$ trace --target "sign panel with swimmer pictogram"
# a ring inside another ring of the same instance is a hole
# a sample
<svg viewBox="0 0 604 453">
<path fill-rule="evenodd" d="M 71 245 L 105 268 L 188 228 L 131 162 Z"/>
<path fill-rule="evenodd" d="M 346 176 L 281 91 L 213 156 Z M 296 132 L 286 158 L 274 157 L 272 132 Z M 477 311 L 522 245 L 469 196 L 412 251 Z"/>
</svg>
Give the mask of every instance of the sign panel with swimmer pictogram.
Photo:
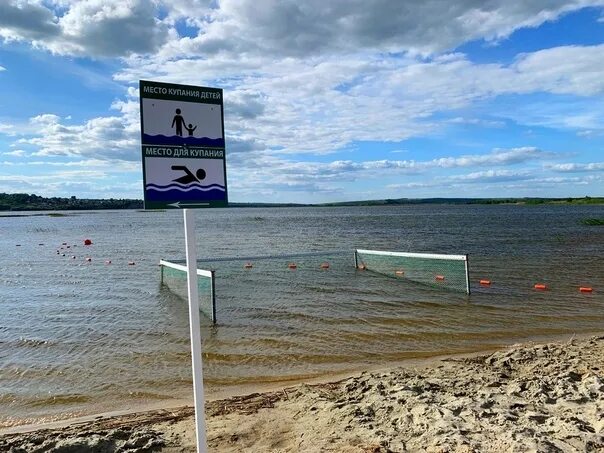
<svg viewBox="0 0 604 453">
<path fill-rule="evenodd" d="M 221 89 L 146 81 L 140 81 L 141 142 L 142 147 L 144 197 L 145 209 L 223 207 L 228 205 L 223 110 L 223 94 Z"/>
</svg>

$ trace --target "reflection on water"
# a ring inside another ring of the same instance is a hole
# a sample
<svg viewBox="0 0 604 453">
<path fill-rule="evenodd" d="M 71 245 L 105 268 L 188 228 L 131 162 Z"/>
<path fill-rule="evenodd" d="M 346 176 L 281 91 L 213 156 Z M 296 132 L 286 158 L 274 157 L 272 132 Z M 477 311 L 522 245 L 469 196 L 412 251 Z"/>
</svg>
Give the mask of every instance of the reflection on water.
<svg viewBox="0 0 604 453">
<path fill-rule="evenodd" d="M 244 261 L 206 262 L 203 267 L 217 269 L 217 326 L 206 322 L 202 327 L 206 389 L 211 393 L 236 385 L 258 382 L 277 382 L 446 353 L 475 351 L 528 338 L 599 331 L 604 324 L 604 229 L 581 224 L 581 218 L 604 217 L 604 206 L 404 206 L 396 207 L 198 210 L 197 215 L 198 255 L 204 257 L 242 256 L 340 250 L 346 253 L 255 261 L 252 269 L 243 269 Z M 83 212 L 65 217 L 0 218 L 0 424 L 115 409 L 191 395 L 187 303 L 159 284 L 159 258 L 184 258 L 181 212 Z M 353 269 L 353 248 L 461 254 L 469 253 L 472 295 L 441 290 Z M 546 283 L 550 289 L 542 293 L 533 289 L 534 283 Z M 578 286 L 594 286 L 593 294 L 579 294 Z M 494 283 L 482 288 L 477 282 L 485 277 Z M 85 238 L 93 239 L 92 247 L 82 246 Z M 294 272 L 286 266 L 293 260 L 298 266 Z M 329 270 L 319 267 L 328 260 Z"/>
</svg>

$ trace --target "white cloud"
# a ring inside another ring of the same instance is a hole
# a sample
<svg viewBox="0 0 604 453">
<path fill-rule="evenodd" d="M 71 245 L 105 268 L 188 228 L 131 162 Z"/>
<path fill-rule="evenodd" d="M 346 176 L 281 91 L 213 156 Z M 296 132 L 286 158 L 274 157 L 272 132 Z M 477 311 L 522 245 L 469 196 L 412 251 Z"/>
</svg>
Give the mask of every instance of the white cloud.
<svg viewBox="0 0 604 453">
<path fill-rule="evenodd" d="M 10 151 L 1 153 L 6 156 L 19 157 L 24 157 L 27 155 L 26 151 L 25 151 L 21 149 Z"/>
<path fill-rule="evenodd" d="M 13 135 L 15 134 L 15 130 L 14 125 L 10 124 L 8 124 L 0 123 L 0 134 Z"/>
<path fill-rule="evenodd" d="M 76 195 L 82 198 L 142 198 L 142 187 L 140 163 L 121 162 L 117 163 L 92 159 L 81 162 L 67 162 L 69 163 L 42 161 L 19 163 L 12 163 L 11 175 L 0 175 L 0 192 L 21 192 L 25 191 L 45 196 L 57 196 Z M 35 166 L 35 174 L 30 174 L 26 166 Z M 23 174 L 18 174 L 19 170 Z"/>
<path fill-rule="evenodd" d="M 483 39 L 489 41 L 501 40 L 517 30 L 555 20 L 564 14 L 588 6 L 603 5 L 602 0 L 537 0 L 529 2 L 466 0 L 428 0 L 421 2 L 402 2 L 398 0 L 334 0 L 327 3 L 321 0 L 225 0 L 218 2 L 207 0 L 67 0 L 42 1 L 4 0 L 0 5 L 0 36 L 6 40 L 24 41 L 60 54 L 99 56 L 122 56 L 132 54 L 153 54 L 160 46 L 164 47 L 158 56 L 161 63 L 174 58 L 211 58 L 220 54 L 246 58 L 258 56 L 305 58 L 328 54 L 373 51 L 418 54 L 436 54 L 452 49 L 467 41 Z M 177 30 L 181 22 L 197 33 L 193 36 L 179 36 Z"/>
<path fill-rule="evenodd" d="M 8 41 L 26 41 L 37 47 L 47 49 L 54 53 L 66 55 L 79 55 L 95 57 L 115 57 L 135 53 L 152 53 L 168 38 L 167 28 L 156 18 L 157 10 L 156 3 L 151 0 L 86 0 L 59 2 L 60 7 L 52 8 L 41 2 L 25 2 L 18 0 L 6 0 L 0 3 L 0 37 Z"/>
<path fill-rule="evenodd" d="M 505 105 L 492 105 L 495 114 L 512 120 L 520 124 L 531 126 L 545 127 L 562 130 L 571 130 L 582 136 L 595 136 L 604 132 L 604 106 L 597 96 L 589 97 L 577 97 L 557 96 L 542 100 L 533 100 Z"/>
<path fill-rule="evenodd" d="M 487 171 L 474 172 L 462 175 L 456 175 L 446 178 L 450 181 L 481 184 L 485 182 L 501 182 L 532 179 L 531 172 L 527 171 L 497 170 L 485 170 Z"/>
<path fill-rule="evenodd" d="M 536 176 L 530 172 L 502 170 L 496 171 L 491 170 L 482 172 L 473 172 L 468 174 L 447 176 L 420 182 L 409 182 L 397 184 L 390 184 L 386 188 L 393 192 L 409 194 L 409 192 L 422 193 L 421 197 L 430 196 L 440 196 L 444 193 L 454 192 L 456 196 L 483 197 L 525 197 L 538 196 L 553 197 L 584 196 L 580 191 L 587 186 L 594 187 L 604 181 L 603 177 L 564 177 Z"/>
<path fill-rule="evenodd" d="M 556 158 L 556 154 L 531 147 L 522 147 L 508 150 L 497 150 L 481 155 L 470 155 L 458 157 L 444 157 L 425 161 L 405 160 L 372 160 L 357 162 L 349 160 L 337 160 L 329 162 L 299 162 L 276 156 L 270 152 L 260 152 L 236 154 L 236 159 L 230 159 L 230 186 L 240 196 L 257 196 L 257 190 L 265 190 L 271 194 L 293 192 L 309 192 L 330 195 L 340 195 L 347 184 L 362 180 L 364 186 L 373 182 L 406 177 L 424 177 L 429 175 L 430 181 L 414 181 L 403 184 L 393 183 L 383 185 L 391 189 L 416 189 L 432 187 L 446 188 L 453 184 L 478 184 L 482 182 L 493 184 L 530 179 L 534 177 L 532 171 L 501 168 L 522 163 L 526 164 Z M 489 169 L 461 175 L 439 176 L 438 171 L 442 169 L 488 167 Z"/>
<path fill-rule="evenodd" d="M 473 118 L 456 117 L 445 121 L 454 124 L 467 124 L 473 126 L 478 126 L 494 128 L 501 128 L 505 126 L 505 122 L 497 120 L 489 120 L 477 118 Z"/>
<path fill-rule="evenodd" d="M 361 0 L 334 0 L 327 3 L 320 0 L 310 0 L 303 2 L 292 0 L 222 0 L 216 9 L 210 10 L 204 7 L 196 7 L 187 15 L 200 29 L 199 35 L 193 38 L 187 37 L 176 43 L 169 43 L 170 53 L 176 53 L 181 57 L 193 54 L 208 56 L 223 53 L 300 57 L 315 56 L 321 54 L 380 49 L 387 52 L 407 52 L 425 54 L 442 52 L 474 39 L 496 40 L 504 38 L 519 28 L 535 27 L 546 21 L 554 20 L 561 15 L 585 6 L 602 4 L 602 1 L 541 1 L 521 2 L 462 0 L 452 2 L 445 0 L 428 0 L 420 2 L 403 2 L 396 0 L 375 0 L 369 3 Z M 182 15 L 181 2 L 177 4 Z"/>
<path fill-rule="evenodd" d="M 48 39 L 58 36 L 60 32 L 58 24 L 54 13 L 40 2 L 28 2 L 11 0 L 0 2 L 0 37 L 9 40 L 20 40 L 33 41 L 39 39 Z"/>
<path fill-rule="evenodd" d="M 64 162 L 45 160 L 30 161 L 22 162 L 21 165 L 40 167 L 59 167 L 63 168 L 80 167 L 90 170 L 102 170 L 111 173 L 134 172 L 141 172 L 141 164 L 139 161 L 135 162 L 131 161 L 119 161 L 95 159 L 85 159 L 81 160 Z"/>
<path fill-rule="evenodd" d="M 432 165 L 444 168 L 466 167 L 477 166 L 488 166 L 511 165 L 526 162 L 532 160 L 539 160 L 555 158 L 557 154 L 538 149 L 534 147 L 521 147 L 507 150 L 505 149 L 497 149 L 489 154 L 477 155 L 468 155 L 456 157 L 449 157 L 434 159 L 431 163 Z"/>
<path fill-rule="evenodd" d="M 396 56 L 369 57 L 362 53 L 346 55 L 334 60 L 330 54 L 322 58 L 273 60 L 259 58 L 243 57 L 241 62 L 219 55 L 209 59 L 193 59 L 169 61 L 162 64 L 152 59 L 135 59 L 130 61 L 131 66 L 115 76 L 118 80 L 134 82 L 140 79 L 151 78 L 172 82 L 206 85 L 217 84 L 225 88 L 225 124 L 227 132 L 239 136 L 261 137 L 267 147 L 291 153 L 330 153 L 356 141 L 384 141 L 397 142 L 409 138 L 435 133 L 451 122 L 502 128 L 506 123 L 495 118 L 461 117 L 440 121 L 433 119 L 435 114 L 470 107 L 478 102 L 495 99 L 499 96 L 547 92 L 556 95 L 565 93 L 585 96 L 604 91 L 604 65 L 604 45 L 595 46 L 571 47 L 523 55 L 511 64 L 475 64 L 462 54 L 447 55 L 429 60 Z M 580 108 L 582 100 L 571 102 L 561 98 L 559 110 L 555 100 L 540 103 L 530 102 L 507 111 L 495 111 L 495 115 L 525 124 L 580 130 L 598 130 L 604 123 L 604 108 Z M 575 68 L 591 75 L 581 77 Z"/>
<path fill-rule="evenodd" d="M 135 116 L 132 99 L 115 103 L 113 107 L 121 112 L 122 116 L 101 117 L 93 118 L 80 125 L 65 125 L 59 116 L 52 114 L 41 114 L 30 119 L 31 124 L 36 130 L 29 137 L 18 140 L 19 144 L 34 145 L 39 149 L 31 154 L 35 156 L 74 156 L 116 161 L 124 160 L 133 161 L 140 159 L 140 130 L 137 108 Z"/>
<path fill-rule="evenodd" d="M 604 162 L 597 162 L 595 163 L 566 163 L 547 165 L 547 169 L 557 172 L 604 172 Z"/>
<path fill-rule="evenodd" d="M 602 77 L 601 69 L 596 66 L 596 61 L 604 59 L 604 45 L 597 45 L 593 46 L 565 46 L 542 50 L 521 56 L 513 68 L 518 72 L 520 81 L 526 86 L 558 94 L 574 94 L 582 96 L 588 96 L 604 92 L 604 81 Z"/>
</svg>

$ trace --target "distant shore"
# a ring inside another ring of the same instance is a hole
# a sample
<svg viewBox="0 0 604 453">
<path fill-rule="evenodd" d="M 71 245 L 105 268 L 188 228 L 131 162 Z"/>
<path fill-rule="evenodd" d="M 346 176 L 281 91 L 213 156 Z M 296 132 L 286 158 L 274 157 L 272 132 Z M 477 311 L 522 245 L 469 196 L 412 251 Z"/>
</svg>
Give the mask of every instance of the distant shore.
<svg viewBox="0 0 604 453">
<path fill-rule="evenodd" d="M 604 442 L 604 335 L 544 344 L 513 345 L 491 354 L 449 358 L 379 371 L 361 373 L 336 382 L 310 385 L 302 384 L 271 392 L 259 393 L 213 401 L 206 404 L 207 434 L 210 451 L 291 452 L 325 451 L 342 452 L 430 451 L 489 452 L 514 451 L 603 451 Z M 0 451 L 53 452 L 94 448 L 98 451 L 151 452 L 194 451 L 195 434 L 192 408 L 187 406 L 111 417 L 101 417 L 52 429 L 43 427 L 30 433 L 0 434 Z"/>
<path fill-rule="evenodd" d="M 515 205 L 563 204 L 568 205 L 604 205 L 604 197 L 593 197 L 587 196 L 579 198 L 568 197 L 560 198 L 545 198 L 533 197 L 515 198 L 511 197 L 501 198 L 407 198 L 349 201 L 312 204 L 296 203 L 260 203 L 256 202 L 244 203 L 234 202 L 228 203 L 230 207 L 249 208 L 312 207 L 376 206 L 417 205 L 432 204 L 465 205 L 469 204 L 492 205 L 506 204 Z M 143 209 L 143 201 L 139 199 L 82 199 L 75 196 L 46 198 L 33 194 L 12 194 L 0 193 L 0 212 L 23 211 L 59 211 L 100 210 L 131 209 Z"/>
</svg>

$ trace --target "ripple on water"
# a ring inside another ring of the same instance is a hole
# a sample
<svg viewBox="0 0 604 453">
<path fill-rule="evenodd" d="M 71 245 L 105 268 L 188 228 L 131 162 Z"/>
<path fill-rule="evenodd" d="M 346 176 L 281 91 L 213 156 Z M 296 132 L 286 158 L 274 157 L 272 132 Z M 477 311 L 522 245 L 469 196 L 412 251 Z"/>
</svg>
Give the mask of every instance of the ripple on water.
<svg viewBox="0 0 604 453">
<path fill-rule="evenodd" d="M 286 268 L 291 259 L 255 260 L 252 269 L 243 270 L 243 261 L 207 263 L 217 271 L 217 327 L 203 321 L 205 380 L 210 391 L 220 391 L 231 386 L 262 382 L 288 382 L 408 359 L 451 353 L 483 350 L 532 337 L 601 331 L 604 321 L 604 230 L 581 225 L 577 218 L 604 217 L 604 207 L 403 206 L 389 207 L 291 209 L 209 210 L 198 213 L 199 256 L 259 255 L 327 250 L 352 250 L 356 248 L 470 254 L 472 296 L 453 293 L 353 269 L 353 254 L 295 258 L 297 271 Z M 159 258 L 183 258 L 182 215 L 176 211 L 151 216 L 131 210 L 53 217 L 3 218 L 0 242 L 0 405 L 8 406 L 10 415 L 0 415 L 0 424 L 53 419 L 57 417 L 131 407 L 149 400 L 192 395 L 187 303 L 159 284 Z M 532 288 L 536 282 L 546 283 L 551 290 L 539 293 Z M 579 294 L 579 285 L 595 287 L 593 294 Z M 484 278 L 493 281 L 491 287 L 481 287 L 477 281 Z M 82 238 L 92 238 L 93 246 L 82 247 Z M 323 260 L 331 263 L 328 271 L 318 268 Z M 65 241 L 71 249 L 59 249 Z"/>
</svg>

